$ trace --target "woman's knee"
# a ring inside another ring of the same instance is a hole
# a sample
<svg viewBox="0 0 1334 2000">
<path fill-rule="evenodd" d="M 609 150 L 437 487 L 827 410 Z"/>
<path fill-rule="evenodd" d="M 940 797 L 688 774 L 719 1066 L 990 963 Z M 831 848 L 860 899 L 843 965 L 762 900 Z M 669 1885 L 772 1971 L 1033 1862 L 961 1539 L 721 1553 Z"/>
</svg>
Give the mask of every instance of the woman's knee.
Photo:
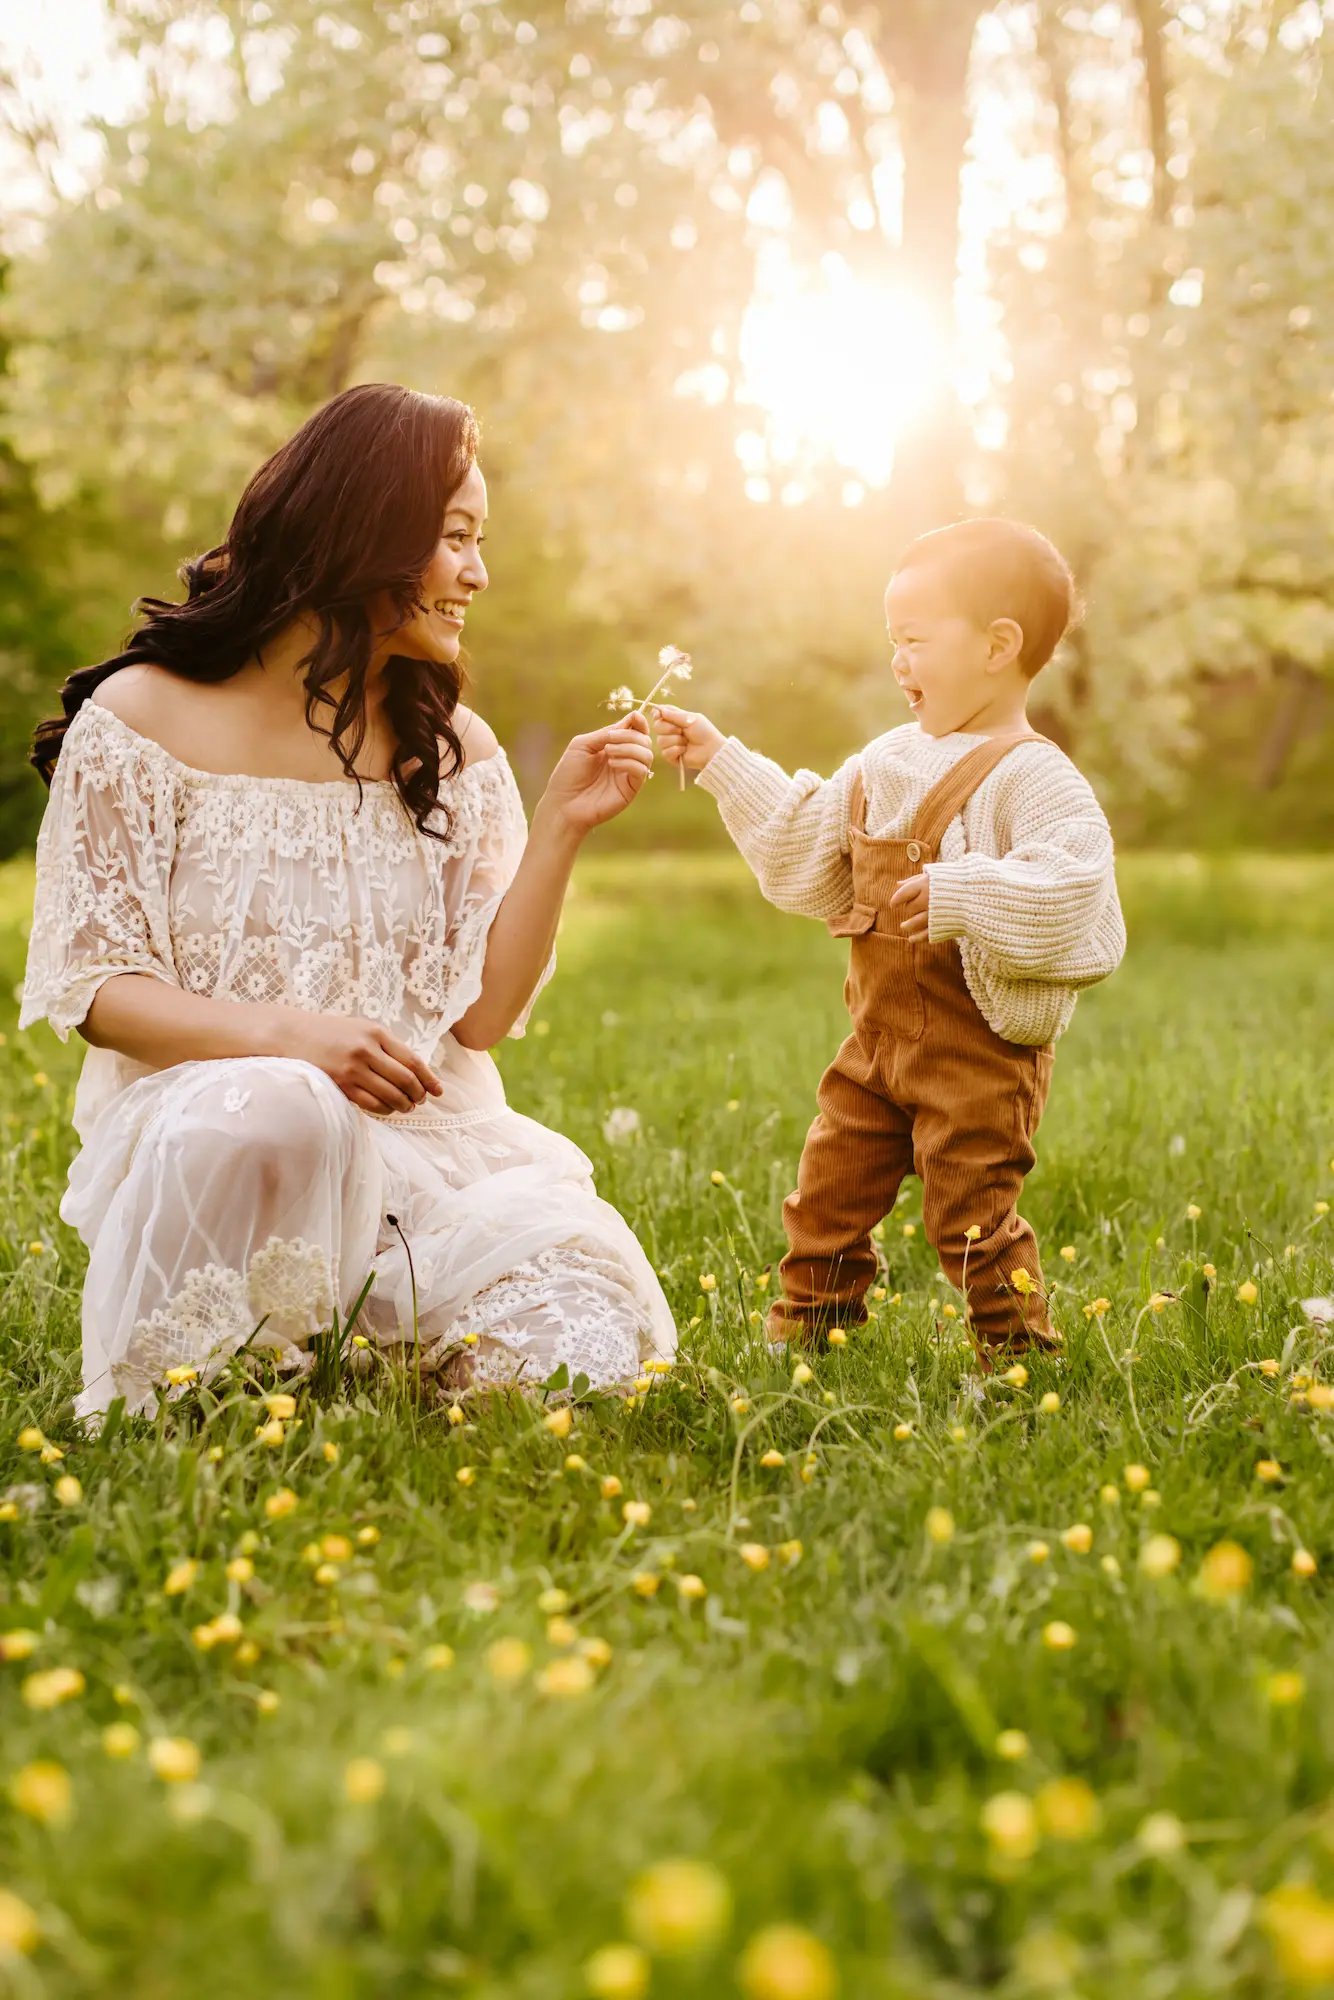
<svg viewBox="0 0 1334 2000">
<path fill-rule="evenodd" d="M 234 1172 L 259 1181 L 268 1192 L 309 1181 L 322 1165 L 342 1170 L 350 1161 L 356 1135 L 356 1111 L 322 1070 L 299 1060 L 254 1058 L 197 1067 L 217 1072 L 191 1078 L 191 1087 L 161 1121 L 158 1134 L 160 1149 L 186 1181 Z"/>
</svg>

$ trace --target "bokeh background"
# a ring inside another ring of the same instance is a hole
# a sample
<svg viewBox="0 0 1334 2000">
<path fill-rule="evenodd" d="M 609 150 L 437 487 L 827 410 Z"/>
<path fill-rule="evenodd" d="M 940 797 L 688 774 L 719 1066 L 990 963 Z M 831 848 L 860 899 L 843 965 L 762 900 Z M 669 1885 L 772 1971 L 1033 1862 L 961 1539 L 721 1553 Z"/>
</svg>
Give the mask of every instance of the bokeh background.
<svg viewBox="0 0 1334 2000">
<path fill-rule="evenodd" d="M 1313 848 L 1334 833 L 1330 680 L 1334 667 L 1334 155 L 1326 9 L 1312 0 L 866 0 L 502 0 L 10 0 L 0 25 L 0 856 L 30 845 L 43 797 L 23 755 L 66 670 L 117 648 L 139 593 L 170 589 L 178 562 L 217 540 L 250 471 L 319 402 L 354 381 L 386 377 L 471 400 L 483 420 L 493 588 L 471 625 L 476 703 L 506 741 L 530 798 L 569 732 L 596 725 L 612 685 L 647 688 L 662 643 L 694 653 L 694 702 L 781 759 L 824 765 L 906 716 L 889 676 L 879 597 L 895 550 L 912 531 L 979 508 L 1032 518 L 1068 551 L 1088 600 L 1087 622 L 1040 684 L 1037 718 L 1093 776 L 1126 844 Z M 660 782 L 606 843 L 706 845 L 721 838 L 712 805 Z"/>
</svg>

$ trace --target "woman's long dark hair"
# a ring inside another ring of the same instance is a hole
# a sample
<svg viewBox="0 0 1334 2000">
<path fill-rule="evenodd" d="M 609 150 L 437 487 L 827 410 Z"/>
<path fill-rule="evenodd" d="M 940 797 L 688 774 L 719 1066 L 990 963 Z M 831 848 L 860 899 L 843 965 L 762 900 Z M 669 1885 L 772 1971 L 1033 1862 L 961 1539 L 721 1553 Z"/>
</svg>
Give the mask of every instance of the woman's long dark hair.
<svg viewBox="0 0 1334 2000">
<path fill-rule="evenodd" d="M 68 723 L 101 682 L 126 664 L 155 663 L 188 680 L 213 684 L 230 678 L 299 614 L 316 619 L 319 632 L 305 661 L 306 722 L 329 737 L 349 777 L 366 736 L 365 685 L 374 641 L 368 606 L 383 593 L 405 624 L 418 607 L 421 579 L 437 547 L 448 503 L 471 469 L 478 443 L 477 421 L 465 404 L 387 384 L 366 384 L 344 391 L 321 408 L 250 478 L 222 545 L 181 565 L 185 602 L 144 598 L 134 607 L 146 620 L 115 657 L 71 673 L 61 690 L 63 714 L 37 726 L 29 758 L 49 786 Z M 463 766 L 462 746 L 452 724 L 463 678 L 458 666 L 395 656 L 385 712 L 397 738 L 392 781 L 420 830 L 439 801 L 439 785 Z M 346 683 L 337 698 L 326 690 L 339 680 Z M 328 727 L 315 714 L 333 709 Z"/>
</svg>

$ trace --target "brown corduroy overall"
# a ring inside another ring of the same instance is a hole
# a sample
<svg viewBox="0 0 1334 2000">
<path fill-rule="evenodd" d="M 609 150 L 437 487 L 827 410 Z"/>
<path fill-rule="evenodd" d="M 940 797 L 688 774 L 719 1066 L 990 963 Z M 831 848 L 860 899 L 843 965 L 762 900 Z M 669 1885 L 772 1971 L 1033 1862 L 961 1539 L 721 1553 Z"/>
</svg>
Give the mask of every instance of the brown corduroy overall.
<svg viewBox="0 0 1334 2000">
<path fill-rule="evenodd" d="M 892 1210 L 903 1178 L 915 1170 L 923 1184 L 923 1227 L 951 1283 L 966 1292 L 969 1322 L 979 1351 L 1053 1345 L 1035 1237 L 1015 1211 L 1023 1180 L 1035 1162 L 1032 1140 L 1047 1098 L 1053 1052 L 1006 1041 L 990 1028 L 968 990 L 957 942 L 905 941 L 890 900 L 901 884 L 935 859 L 945 830 L 988 774 L 1025 735 L 990 740 L 964 755 L 923 799 L 908 839 L 870 838 L 865 829 L 866 803 L 859 773 L 851 799 L 852 912 L 828 928 L 852 940 L 846 999 L 854 1028 L 820 1082 L 818 1110 L 801 1155 L 797 1189 L 783 1205 L 789 1250 L 780 1267 L 784 1293 L 769 1315 L 771 1338 L 817 1337 L 833 1325 L 866 1320 L 864 1296 L 877 1270 L 870 1229 Z"/>
</svg>

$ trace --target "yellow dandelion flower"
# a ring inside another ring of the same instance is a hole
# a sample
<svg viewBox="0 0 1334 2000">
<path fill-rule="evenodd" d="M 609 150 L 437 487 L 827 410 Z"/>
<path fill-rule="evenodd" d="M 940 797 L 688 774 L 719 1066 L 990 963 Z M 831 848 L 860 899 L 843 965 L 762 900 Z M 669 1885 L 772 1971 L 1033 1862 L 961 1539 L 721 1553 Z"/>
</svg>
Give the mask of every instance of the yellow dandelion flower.
<svg viewBox="0 0 1334 2000">
<path fill-rule="evenodd" d="M 58 1666 L 29 1674 L 21 1684 L 21 1697 L 26 1706 L 37 1711 L 49 1711 L 83 1694 L 86 1688 L 86 1679 L 79 1669 L 67 1666 Z"/>
<path fill-rule="evenodd" d="M 716 1290 L 717 1282 L 715 1274 L 711 1273 L 701 1273 L 698 1282 L 700 1291 L 707 1294 Z"/>
<path fill-rule="evenodd" d="M 359 1529 L 356 1536 L 357 1544 L 364 1546 L 372 1546 L 378 1544 L 381 1539 L 381 1530 L 375 1524 L 366 1524 Z"/>
<path fill-rule="evenodd" d="M 350 1560 L 353 1554 L 353 1545 L 349 1538 L 342 1534 L 332 1533 L 322 1536 L 320 1546 L 322 1554 L 326 1560 L 337 1563 L 342 1563 Z"/>
<path fill-rule="evenodd" d="M 29 1658 L 36 1650 L 40 1642 L 38 1633 L 30 1628 L 15 1628 L 0 1634 L 0 1662 L 14 1662 Z"/>
<path fill-rule="evenodd" d="M 1077 1634 L 1071 1626 L 1064 1621 L 1056 1620 L 1045 1625 L 1042 1630 L 1042 1642 L 1051 1651 L 1066 1651 L 1072 1649 L 1077 1643 Z"/>
<path fill-rule="evenodd" d="M 1311 1409 L 1323 1412 L 1334 1409 L 1334 1386 L 1324 1383 L 1313 1383 L 1307 1394 L 1308 1405 Z"/>
<path fill-rule="evenodd" d="M 735 1415 L 744 1415 L 749 1411 L 751 1406 L 749 1400 L 743 1396 L 735 1396 L 730 1401 L 730 1408 Z"/>
<path fill-rule="evenodd" d="M 264 1395 L 263 1401 L 271 1417 L 282 1420 L 292 1419 L 296 1414 L 297 1405 L 295 1396 L 282 1391 Z"/>
<path fill-rule="evenodd" d="M 599 1488 L 601 1497 L 608 1500 L 618 1498 L 622 1492 L 622 1481 L 615 1475 L 605 1475 L 600 1481 Z"/>
<path fill-rule="evenodd" d="M 697 1574 L 685 1573 L 675 1578 L 676 1588 L 681 1599 L 685 1601 L 698 1601 L 707 1596 L 707 1586 Z"/>
<path fill-rule="evenodd" d="M 191 1783 L 197 1779 L 201 1766 L 201 1756 L 197 1745 L 188 1738 L 169 1736 L 158 1736 L 150 1739 L 147 1751 L 148 1762 L 155 1775 L 167 1783 Z"/>
<path fill-rule="evenodd" d="M 9 1890 L 0 1888 L 0 1965 L 6 1957 L 13 1958 L 31 1956 L 36 1950 L 41 1938 L 41 1927 L 36 1914 L 26 1902 Z"/>
<path fill-rule="evenodd" d="M 1319 1986 L 1334 1978 L 1334 1902 L 1321 1896 L 1313 1885 L 1292 1883 L 1272 1891 L 1262 1900 L 1260 1922 L 1269 1938 L 1281 1974 L 1296 1986 Z"/>
<path fill-rule="evenodd" d="M 1013 1728 L 1002 1730 L 995 1740 L 994 1749 L 997 1756 L 1007 1761 L 1020 1761 L 1029 1755 L 1031 1746 L 1027 1734 L 1021 1730 Z"/>
<path fill-rule="evenodd" d="M 365 1756 L 359 1756 L 348 1761 L 343 1771 L 343 1788 L 346 1799 L 354 1805 L 368 1805 L 377 1802 L 383 1795 L 386 1788 L 387 1778 L 383 1765 L 376 1760 Z"/>
<path fill-rule="evenodd" d="M 1303 1700 L 1306 1690 L 1305 1678 L 1297 1671 L 1279 1671 L 1268 1676 L 1265 1685 L 1266 1698 L 1273 1707 L 1295 1706 Z"/>
<path fill-rule="evenodd" d="M 909 1441 L 913 1436 L 913 1428 L 911 1424 L 906 1422 L 900 1422 L 894 1426 L 892 1434 L 895 1441 L 902 1442 Z"/>
<path fill-rule="evenodd" d="M 1069 1842 L 1082 1841 L 1096 1833 L 1101 1823 L 1101 1810 L 1095 1795 L 1086 1782 L 1077 1776 L 1053 1780 L 1042 1787 L 1036 1795 L 1035 1804 L 1040 1822 L 1045 1832 L 1053 1838 Z"/>
<path fill-rule="evenodd" d="M 494 1679 L 502 1685 L 515 1685 L 527 1675 L 531 1662 L 531 1648 L 523 1641 L 513 1636 L 496 1640 L 487 1650 L 485 1657 L 487 1668 Z"/>
<path fill-rule="evenodd" d="M 322 1455 L 328 1463 L 337 1463 L 340 1456 L 340 1446 L 334 1440 L 325 1440 L 321 1447 Z"/>
<path fill-rule="evenodd" d="M 1192 1203 L 1188 1204 L 1185 1211 L 1186 1219 L 1192 1222 L 1198 1221 L 1202 1215 L 1202 1210 L 1198 1204 Z"/>
<path fill-rule="evenodd" d="M 278 1712 L 281 1705 L 281 1698 L 278 1692 L 272 1689 L 261 1689 L 256 1697 L 256 1710 L 262 1715 L 269 1716 Z"/>
<path fill-rule="evenodd" d="M 456 1483 L 465 1488 L 474 1485 L 477 1476 L 476 1469 L 470 1465 L 466 1465 L 457 1469 L 455 1475 Z"/>
<path fill-rule="evenodd" d="M 771 1553 L 765 1545 L 752 1542 L 747 1542 L 739 1546 L 738 1552 L 744 1564 L 753 1572 L 762 1572 L 770 1567 Z"/>
<path fill-rule="evenodd" d="M 119 1721 L 106 1725 L 101 1732 L 101 1740 L 103 1751 L 107 1756 L 117 1760 L 123 1760 L 133 1756 L 138 1749 L 141 1741 L 140 1733 L 135 1725 L 127 1721 Z"/>
<path fill-rule="evenodd" d="M 1147 1510 L 1153 1510 L 1161 1504 L 1161 1494 L 1151 1486 L 1143 1490 L 1139 1496 L 1139 1503 L 1141 1508 Z"/>
<path fill-rule="evenodd" d="M 1142 1493 L 1151 1484 L 1151 1475 L 1148 1468 L 1138 1463 L 1131 1463 L 1124 1467 L 1122 1477 L 1127 1490 L 1133 1493 Z"/>
<path fill-rule="evenodd" d="M 1121 1498 L 1119 1488 L 1111 1483 L 1100 1486 L 1099 1493 L 1100 1499 L 1105 1506 L 1112 1507 L 1119 1506 Z"/>
<path fill-rule="evenodd" d="M 582 1641 L 579 1648 L 581 1656 L 594 1668 L 600 1670 L 610 1665 L 613 1655 L 613 1650 L 609 1642 L 601 1635 L 591 1635 Z"/>
<path fill-rule="evenodd" d="M 1026 1386 L 1029 1378 L 1027 1368 L 1021 1364 L 1015 1364 L 1003 1373 L 1001 1380 L 1011 1386 L 1018 1388 Z"/>
<path fill-rule="evenodd" d="M 1313 1212 L 1316 1217 L 1324 1217 L 1330 1213 L 1330 1204 L 1328 1200 L 1322 1199 L 1317 1199 L 1313 1206 Z"/>
<path fill-rule="evenodd" d="M 1073 1265 L 1077 1260 L 1078 1253 L 1076 1247 L 1071 1244 L 1060 1247 L 1059 1256 L 1067 1265 Z"/>
<path fill-rule="evenodd" d="M 578 1638 L 578 1630 L 575 1624 L 566 1617 L 557 1615 L 549 1618 L 546 1627 L 546 1634 L 549 1644 L 559 1648 L 573 1647 Z"/>
<path fill-rule="evenodd" d="M 568 1592 L 557 1586 L 542 1590 L 537 1600 L 537 1607 L 544 1616 L 555 1616 L 569 1611 L 571 1600 Z"/>
<path fill-rule="evenodd" d="M 165 1373 L 165 1380 L 169 1385 L 174 1387 L 185 1386 L 199 1379 L 199 1370 L 189 1365 L 180 1365 L 168 1369 Z"/>
<path fill-rule="evenodd" d="M 338 1583 L 340 1574 L 338 1566 L 328 1562 L 320 1562 L 314 1570 L 313 1575 L 314 1582 L 324 1588 L 330 1588 Z"/>
<path fill-rule="evenodd" d="M 423 1665 L 430 1671 L 446 1671 L 454 1665 L 456 1656 L 453 1648 L 445 1642 L 437 1642 L 424 1649 L 421 1657 Z"/>
<path fill-rule="evenodd" d="M 928 1510 L 925 1520 L 925 1529 L 928 1540 L 937 1545 L 945 1545 L 953 1540 L 955 1533 L 955 1522 L 952 1513 L 944 1507 L 936 1506 Z"/>
<path fill-rule="evenodd" d="M 39 1455 L 42 1464 L 52 1464 L 62 1461 L 65 1455 L 63 1449 L 54 1443 L 47 1441 L 42 1445 Z"/>
<path fill-rule="evenodd" d="M 15 1808 L 26 1816 L 46 1825 L 59 1824 L 69 1817 L 73 1802 L 72 1786 L 68 1773 L 62 1765 L 48 1760 L 37 1760 L 22 1767 L 15 1773 L 8 1786 L 8 1794 Z"/>
<path fill-rule="evenodd" d="M 1029 1561 L 1037 1566 L 1043 1564 L 1048 1560 L 1050 1553 L 1049 1545 L 1045 1540 L 1038 1539 L 1029 1542 L 1026 1549 L 1026 1554 Z"/>
<path fill-rule="evenodd" d="M 726 1182 L 726 1175 L 720 1170 L 715 1169 L 711 1172 L 710 1177 L 711 1184 L 715 1186 L 723 1186 Z"/>
<path fill-rule="evenodd" d="M 731 1916 L 732 1896 L 725 1879 L 710 1865 L 691 1859 L 668 1859 L 649 1867 L 633 1881 L 625 1902 L 626 1928 L 652 1954 L 666 1956 L 697 1952 L 716 1942 L 727 1928 Z"/>
<path fill-rule="evenodd" d="M 830 1345 L 839 1348 L 847 1343 L 847 1333 L 842 1327 L 835 1327 L 828 1331 L 827 1338 Z"/>
<path fill-rule="evenodd" d="M 1053 1414 L 1059 1411 L 1061 1404 L 1059 1393 L 1052 1391 L 1048 1391 L 1040 1398 L 1038 1407 L 1041 1412 L 1047 1414 Z"/>
<path fill-rule="evenodd" d="M 228 1561 L 225 1567 L 225 1575 L 229 1581 L 244 1583 L 252 1580 L 255 1573 L 255 1566 L 250 1556 L 238 1555 Z"/>
<path fill-rule="evenodd" d="M 1175 1572 L 1180 1563 L 1182 1551 L 1179 1541 L 1169 1534 L 1155 1534 L 1145 1542 L 1139 1553 L 1139 1567 L 1142 1573 L 1150 1578 L 1161 1579 Z"/>
<path fill-rule="evenodd" d="M 776 1554 L 785 1567 L 795 1567 L 802 1559 L 804 1551 L 801 1539 L 792 1538 L 777 1545 Z"/>
<path fill-rule="evenodd" d="M 271 1418 L 264 1424 L 256 1427 L 254 1434 L 258 1442 L 267 1447 L 275 1448 L 283 1443 L 286 1435 L 284 1424 L 278 1418 Z"/>
<path fill-rule="evenodd" d="M 759 1462 L 765 1468 L 774 1469 L 785 1464 L 785 1457 L 783 1453 L 771 1447 L 762 1456 Z"/>
<path fill-rule="evenodd" d="M 638 1596 L 644 1599 L 650 1599 L 656 1595 L 660 1587 L 661 1579 L 657 1573 L 646 1571 L 635 1571 L 631 1577 L 631 1587 Z"/>
<path fill-rule="evenodd" d="M 981 1811 L 981 1826 L 994 1853 L 1010 1861 L 1026 1861 L 1036 1852 L 1040 1835 L 1037 1814 L 1031 1799 L 1016 1791 L 1004 1791 L 995 1794 L 986 1801 Z"/>
<path fill-rule="evenodd" d="M 834 2000 L 838 1983 L 835 1963 L 826 1946 L 810 1932 L 794 1924 L 780 1923 L 762 1929 L 748 1943 L 739 1962 L 738 1977 L 746 2000 Z"/>
<path fill-rule="evenodd" d="M 264 1511 L 267 1518 L 271 1520 L 281 1519 L 291 1514 L 299 1505 L 298 1495 L 289 1487 L 282 1487 L 267 1497 L 264 1503 Z"/>
<path fill-rule="evenodd" d="M 585 1460 L 580 1454 L 568 1454 L 563 1461 L 563 1471 L 571 1473 L 579 1472 L 587 1469 Z"/>
<path fill-rule="evenodd" d="M 1258 1300 L 1258 1289 L 1255 1283 L 1249 1279 L 1238 1286 L 1235 1295 L 1238 1302 L 1247 1305 L 1253 1305 Z"/>
<path fill-rule="evenodd" d="M 1316 1557 L 1306 1548 L 1297 1548 L 1291 1559 L 1291 1570 L 1298 1578 L 1307 1579 L 1316 1574 L 1318 1566 Z"/>
<path fill-rule="evenodd" d="M 1087 1319 L 1102 1319 L 1111 1308 L 1111 1301 L 1104 1297 L 1098 1297 L 1083 1307 L 1084 1315 Z"/>
<path fill-rule="evenodd" d="M 573 1698 L 587 1693 L 594 1684 L 595 1677 L 591 1666 L 586 1659 L 578 1655 L 572 1655 L 547 1663 L 534 1678 L 539 1693 L 552 1698 Z"/>
<path fill-rule="evenodd" d="M 1281 1370 L 1279 1361 L 1270 1357 L 1261 1360 L 1259 1364 L 1259 1371 L 1263 1377 L 1272 1379 L 1280 1374 Z"/>
<path fill-rule="evenodd" d="M 628 1527 L 635 1528 L 647 1527 L 651 1518 L 652 1510 L 650 1503 L 643 1501 L 632 1500 L 625 1502 L 622 1508 L 622 1519 Z"/>
<path fill-rule="evenodd" d="M 956 1443 L 966 1443 L 969 1434 L 966 1427 L 962 1425 L 955 1425 L 950 1428 L 949 1435 L 952 1441 Z"/>
<path fill-rule="evenodd" d="M 975 1223 L 968 1226 L 964 1232 L 965 1240 L 971 1243 L 980 1239 L 982 1232 L 980 1226 Z"/>
<path fill-rule="evenodd" d="M 1248 1553 L 1234 1541 L 1224 1539 L 1209 1550 L 1202 1561 L 1196 1585 L 1203 1596 L 1212 1601 L 1224 1601 L 1238 1595 L 1248 1587 L 1252 1579 L 1254 1565 Z"/>
<path fill-rule="evenodd" d="M 1061 1540 L 1066 1549 L 1078 1555 L 1084 1555 L 1090 1551 L 1093 1541 L 1093 1530 L 1087 1523 L 1079 1522 L 1062 1531 Z"/>
<path fill-rule="evenodd" d="M 547 1412 L 542 1419 L 544 1428 L 558 1439 L 568 1438 L 573 1426 L 573 1411 L 567 1404 Z"/>
<path fill-rule="evenodd" d="M 583 1970 L 585 1984 L 592 2000 L 643 2000 L 649 1989 L 651 1966 L 647 1954 L 638 1947 L 628 1943 L 611 1943 L 596 1950 L 585 1963 Z"/>
<path fill-rule="evenodd" d="M 1262 1459 L 1255 1465 L 1255 1477 L 1263 1483 L 1272 1484 L 1280 1482 L 1283 1478 L 1283 1470 L 1281 1464 L 1273 1459 Z"/>
<path fill-rule="evenodd" d="M 233 1657 L 236 1664 L 241 1667 L 248 1667 L 256 1663 L 260 1656 L 260 1648 L 253 1639 L 243 1638 L 237 1646 Z"/>
<path fill-rule="evenodd" d="M 1111 1577 L 1120 1576 L 1120 1565 L 1118 1560 L 1114 1555 L 1106 1554 L 1100 1558 L 1100 1567 L 1104 1573 Z"/>
</svg>

